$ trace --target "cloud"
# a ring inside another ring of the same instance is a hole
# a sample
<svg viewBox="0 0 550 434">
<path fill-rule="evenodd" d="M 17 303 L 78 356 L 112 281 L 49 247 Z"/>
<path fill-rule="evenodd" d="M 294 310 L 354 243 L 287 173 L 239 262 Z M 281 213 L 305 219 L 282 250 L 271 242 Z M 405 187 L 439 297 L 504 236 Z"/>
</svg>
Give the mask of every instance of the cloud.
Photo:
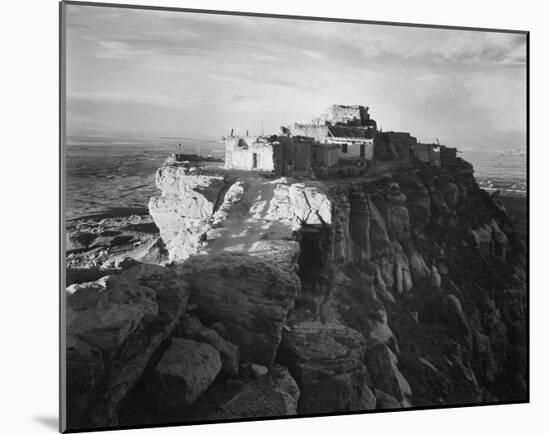
<svg viewBox="0 0 550 434">
<path fill-rule="evenodd" d="M 87 119 L 86 128 L 106 132 L 129 129 L 150 135 L 153 130 L 165 136 L 164 128 L 174 135 L 192 132 L 220 135 L 233 126 L 264 125 L 274 130 L 280 125 L 312 118 L 332 103 L 367 104 L 376 120 L 387 129 L 407 130 L 420 137 L 444 139 L 449 142 L 474 146 L 480 139 L 483 146 L 515 144 L 525 132 L 526 35 L 517 34 L 326 22 L 109 8 L 68 5 L 68 96 L 73 112 L 68 119 Z"/>
<path fill-rule="evenodd" d="M 323 59 L 324 57 L 320 52 L 311 50 L 304 49 L 302 52 L 305 56 L 310 58 L 313 59 L 320 60 L 318 59 Z"/>
<path fill-rule="evenodd" d="M 152 94 L 127 94 L 116 92 L 73 92 L 68 93 L 68 101 L 74 101 L 104 104 L 114 105 L 133 104 L 144 105 L 156 107 L 181 107 L 187 104 L 198 102 L 198 98 L 181 99 L 170 95 Z"/>
</svg>

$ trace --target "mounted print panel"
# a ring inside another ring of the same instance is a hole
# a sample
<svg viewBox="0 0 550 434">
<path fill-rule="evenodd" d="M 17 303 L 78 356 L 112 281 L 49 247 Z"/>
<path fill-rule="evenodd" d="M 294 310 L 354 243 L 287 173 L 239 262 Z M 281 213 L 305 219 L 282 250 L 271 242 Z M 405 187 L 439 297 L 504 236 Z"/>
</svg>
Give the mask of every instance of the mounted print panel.
<svg viewBox="0 0 550 434">
<path fill-rule="evenodd" d="M 61 9 L 61 374 L 61 431 L 79 431 L 434 408 L 528 401 L 528 35 L 525 31 L 461 28 L 332 19 L 62 2 Z"/>
</svg>

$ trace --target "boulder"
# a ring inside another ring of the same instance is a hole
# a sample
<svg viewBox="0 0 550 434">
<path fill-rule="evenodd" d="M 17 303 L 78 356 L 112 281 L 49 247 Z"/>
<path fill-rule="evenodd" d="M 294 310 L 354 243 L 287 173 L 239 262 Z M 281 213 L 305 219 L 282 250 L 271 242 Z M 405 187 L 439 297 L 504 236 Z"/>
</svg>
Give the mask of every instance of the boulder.
<svg viewBox="0 0 550 434">
<path fill-rule="evenodd" d="M 375 408 L 375 398 L 367 384 L 368 374 L 362 362 L 364 346 L 364 338 L 360 333 L 337 323 L 303 322 L 291 326 L 284 334 L 278 357 L 279 362 L 288 367 L 289 371 L 296 380 L 301 392 L 298 407 L 299 414 L 304 414 L 371 409 Z"/>
<path fill-rule="evenodd" d="M 221 370 L 222 364 L 219 354 L 211 345 L 182 338 L 173 338 L 169 349 L 165 352 L 155 368 L 151 388 L 153 394 L 158 397 L 158 402 L 170 408 L 179 407 L 187 407 L 203 394 Z"/>
<path fill-rule="evenodd" d="M 294 305 L 294 301 L 300 291 L 300 280 L 296 274 L 279 268 L 258 258 L 242 254 L 219 253 L 206 256 L 194 256 L 182 264 L 174 268 L 178 276 L 189 283 L 191 288 L 190 301 L 198 306 L 197 316 L 207 323 L 222 321 L 227 330 L 227 339 L 239 347 L 242 360 L 268 366 L 272 363 L 280 341 L 282 328 L 286 321 L 288 312 Z"/>
<path fill-rule="evenodd" d="M 68 429 L 85 429 L 117 426 L 118 422 L 117 407 L 142 376 L 151 359 L 174 330 L 186 308 L 188 296 L 188 288 L 185 282 L 163 267 L 151 265 L 140 265 L 129 269 L 116 276 L 107 276 L 96 281 L 67 288 L 67 389 L 71 395 L 71 400 L 79 404 L 69 408 Z"/>
<path fill-rule="evenodd" d="M 296 415 L 297 405 L 300 394 L 298 387 L 286 368 L 274 364 L 265 375 L 259 378 L 241 382 L 236 386 L 234 391 L 225 394 L 215 408 L 206 414 L 204 420 L 228 420 L 248 418 L 261 418 Z"/>
<path fill-rule="evenodd" d="M 253 363 L 252 363 L 250 367 L 250 371 L 251 375 L 255 378 L 258 378 L 267 374 L 268 373 L 268 369 L 264 366 Z"/>
<path fill-rule="evenodd" d="M 71 334 L 103 351 L 112 352 L 119 348 L 124 341 L 139 325 L 142 321 L 155 317 L 159 312 L 154 290 L 144 286 L 136 285 L 134 281 L 115 275 L 108 275 L 96 281 L 72 285 L 67 288 L 67 309 L 66 313 L 67 327 Z"/>
<path fill-rule="evenodd" d="M 203 342 L 209 344 L 219 352 L 222 364 L 221 372 L 226 375 L 231 376 L 237 375 L 239 370 L 239 348 L 234 344 L 221 337 L 215 330 L 205 327 L 196 317 L 188 316 L 183 320 L 178 328 L 178 335 L 199 342 Z"/>
</svg>

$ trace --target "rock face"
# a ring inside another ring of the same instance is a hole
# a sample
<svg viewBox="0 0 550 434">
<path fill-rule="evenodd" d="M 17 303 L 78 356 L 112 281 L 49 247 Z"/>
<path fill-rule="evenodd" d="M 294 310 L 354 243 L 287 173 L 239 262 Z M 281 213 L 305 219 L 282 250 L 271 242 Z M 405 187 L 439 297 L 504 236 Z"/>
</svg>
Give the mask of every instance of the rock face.
<svg viewBox="0 0 550 434">
<path fill-rule="evenodd" d="M 156 366 L 154 372 L 152 391 L 158 398 L 158 402 L 169 407 L 187 407 L 206 391 L 221 370 L 222 363 L 218 352 L 208 344 L 180 338 L 173 338 L 170 346 Z"/>
<path fill-rule="evenodd" d="M 256 379 L 238 384 L 235 391 L 225 394 L 224 398 L 214 409 L 205 416 L 205 420 L 255 418 L 259 418 L 296 415 L 297 405 L 300 392 L 296 383 L 285 368 L 278 365 L 273 365 L 267 374 Z"/>
<path fill-rule="evenodd" d="M 187 338 L 206 343 L 210 345 L 219 352 L 222 364 L 221 373 L 229 376 L 234 376 L 238 374 L 239 368 L 239 362 L 240 356 L 238 346 L 224 339 L 214 330 L 203 326 L 197 318 L 190 316 L 184 319 L 180 324 L 177 333 Z"/>
<path fill-rule="evenodd" d="M 185 259 L 200 249 L 216 205 L 220 199 L 220 195 L 226 186 L 226 182 L 223 176 L 215 175 L 196 168 L 166 164 L 157 171 L 156 178 L 156 185 L 162 191 L 162 195 L 158 197 L 152 197 L 149 202 L 149 211 L 160 231 L 161 236 L 167 247 L 171 260 Z"/>
<path fill-rule="evenodd" d="M 119 421 L 127 425 L 324 413 L 525 399 L 527 395 L 526 276 L 525 250 L 521 238 L 502 207 L 476 185 L 471 165 L 457 158 L 453 165 L 436 168 L 414 161 L 382 162 L 364 171 L 354 170 L 347 179 L 297 180 L 207 170 L 180 164 L 165 164 L 156 175 L 161 195 L 150 200 L 149 209 L 162 238 L 145 255 L 113 260 L 108 267 L 72 271 L 67 294 L 69 428 L 112 427 Z M 165 267 L 143 263 L 164 255 L 169 257 Z M 70 243 L 92 243 L 92 239 L 73 237 Z"/>
<path fill-rule="evenodd" d="M 159 266 L 139 266 L 130 269 L 119 276 L 107 276 L 95 282 L 70 286 L 67 290 L 67 387 L 69 407 L 68 416 L 68 426 L 75 428 L 116 426 L 118 421 L 117 409 L 120 402 L 141 377 L 151 359 L 175 328 L 187 305 L 188 287 L 185 282 L 172 276 L 166 276 L 164 268 Z"/>
<path fill-rule="evenodd" d="M 365 353 L 365 363 L 375 387 L 377 389 L 388 394 L 401 403 L 412 398 L 412 391 L 410 386 L 407 381 L 397 367 L 397 357 L 387 346 L 379 342 L 375 342 L 368 346 Z"/>
<path fill-rule="evenodd" d="M 311 414 L 351 410 L 365 410 L 375 408 L 376 401 L 372 392 L 367 385 L 368 374 L 362 361 L 364 349 L 364 339 L 360 333 L 339 324 L 322 324 L 318 322 L 305 322 L 293 325 L 284 335 L 279 352 L 279 362 L 289 367 L 290 372 L 296 380 L 301 392 L 298 408 L 300 414 Z"/>
<path fill-rule="evenodd" d="M 151 319 L 158 315 L 158 306 L 154 290 L 148 287 L 136 285 L 136 282 L 119 276 L 106 276 L 95 282 L 71 285 L 67 289 L 67 326 L 74 336 L 103 351 L 111 352 L 119 348 L 128 336 L 143 322 Z"/>
<path fill-rule="evenodd" d="M 269 366 L 274 358 L 280 341 L 282 328 L 287 319 L 288 312 L 294 305 L 294 300 L 300 292 L 300 283 L 297 275 L 282 270 L 275 266 L 248 255 L 222 253 L 215 255 L 192 257 L 176 269 L 177 275 L 189 283 L 191 290 L 191 302 L 199 307 L 198 315 L 207 323 L 222 322 L 226 327 L 228 340 L 238 345 L 242 360 Z"/>
</svg>

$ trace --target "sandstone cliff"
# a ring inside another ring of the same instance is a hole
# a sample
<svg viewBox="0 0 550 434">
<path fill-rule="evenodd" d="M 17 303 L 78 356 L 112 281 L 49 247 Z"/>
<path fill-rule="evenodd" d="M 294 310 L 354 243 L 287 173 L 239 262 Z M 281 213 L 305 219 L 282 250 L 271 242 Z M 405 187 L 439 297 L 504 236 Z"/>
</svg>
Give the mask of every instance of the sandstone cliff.
<svg viewBox="0 0 550 434">
<path fill-rule="evenodd" d="M 266 178 L 259 175 L 168 164 L 159 169 L 156 182 L 162 194 L 150 200 L 149 207 L 171 261 L 165 266 L 126 261 L 95 282 L 77 283 L 67 288 L 69 352 L 70 427 L 105 426 L 338 412 L 526 399 L 526 268 L 524 244 L 503 208 L 475 184 L 471 165 L 459 159 L 453 166 L 435 169 L 420 163 L 401 164 L 393 170 L 373 170 L 372 175 L 320 181 Z M 145 256 L 144 262 L 154 262 L 154 255 Z"/>
</svg>

